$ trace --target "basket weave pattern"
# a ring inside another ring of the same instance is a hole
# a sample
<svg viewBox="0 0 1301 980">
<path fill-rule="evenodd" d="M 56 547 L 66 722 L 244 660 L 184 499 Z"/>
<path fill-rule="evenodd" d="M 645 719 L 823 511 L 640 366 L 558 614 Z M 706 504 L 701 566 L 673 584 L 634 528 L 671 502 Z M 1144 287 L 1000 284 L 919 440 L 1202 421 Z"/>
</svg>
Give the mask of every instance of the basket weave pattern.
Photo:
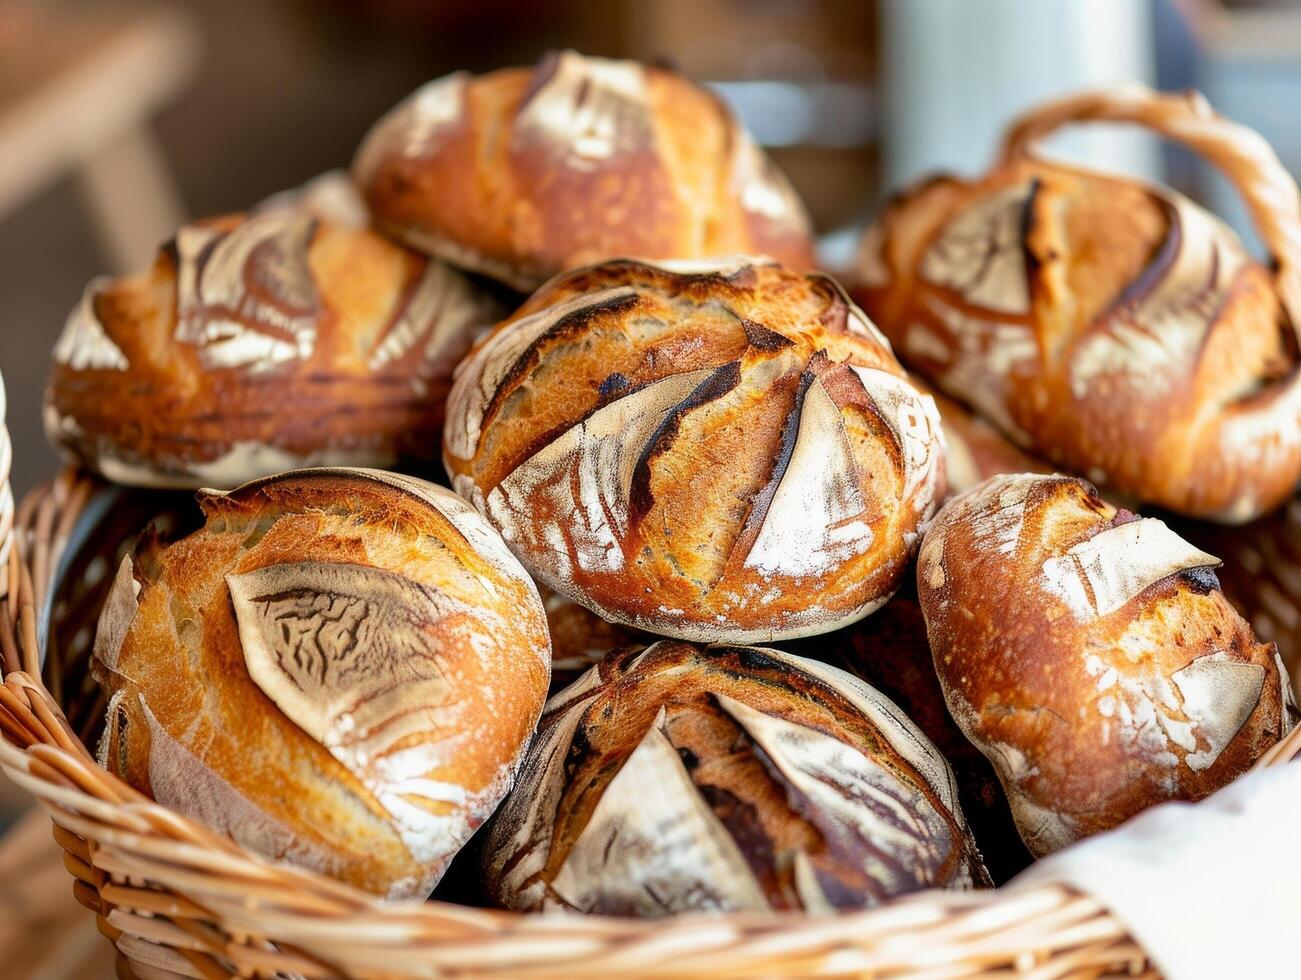
<svg viewBox="0 0 1301 980">
<path fill-rule="evenodd" d="M 143 978 L 291 974 L 312 978 L 345 975 L 363 977 L 507 976 L 511 977 L 837 975 L 961 977 L 1013 969 L 1029 977 L 1155 975 L 1155 968 L 1121 922 L 1091 898 L 1056 884 L 960 893 L 935 890 L 897 900 L 882 908 L 825 918 L 771 915 L 687 916 L 656 922 L 577 916 L 525 916 L 435 902 L 391 905 L 311 872 L 271 864 L 144 797 L 98 766 L 57 703 L 65 675 L 60 663 L 45 664 L 52 693 L 42 682 L 37 622 L 71 531 L 94 489 L 90 479 L 69 471 L 29 496 L 15 514 L 8 480 L 11 455 L 8 437 L 0 423 L 0 644 L 4 674 L 0 694 L 0 768 L 35 795 L 50 814 L 77 899 L 97 916 L 101 931 L 117 946 L 119 975 Z M 1243 157 L 1211 152 L 1224 145 L 1198 105 L 1166 103 L 1158 111 L 1095 99 L 1054 104 L 1014 126 L 1006 152 L 1018 153 L 1050 129 L 1070 119 L 1128 118 L 1191 143 L 1240 177 Z M 1279 287 L 1289 308 L 1300 309 L 1296 255 L 1301 253 L 1300 219 L 1275 221 L 1278 181 L 1261 180 L 1243 192 L 1280 262 Z M 1301 754 L 1301 728 L 1262 759 L 1260 765 L 1278 764 Z"/>
<path fill-rule="evenodd" d="M 435 902 L 393 905 L 309 872 L 271 864 L 142 796 L 97 765 L 40 678 L 36 622 L 76 519 L 95 486 L 85 477 L 69 471 L 28 497 L 18 510 L 6 565 L 7 596 L 0 604 L 0 638 L 6 675 L 0 690 L 0 767 L 47 807 L 78 900 L 98 916 L 101 931 L 118 947 L 120 974 L 139 978 L 295 974 L 307 977 L 451 976 L 570 977 L 620 975 L 739 977 L 756 975 L 964 976 L 1010 968 L 1032 976 L 1155 975 L 1146 955 L 1119 921 L 1089 897 L 1055 885 L 963 893 L 935 891 L 900 899 L 883 908 L 828 918 L 765 915 L 701 916 L 658 922 L 571 916 L 525 916 Z M 1259 763 L 1274 764 L 1301 754 L 1300 728 Z"/>
</svg>

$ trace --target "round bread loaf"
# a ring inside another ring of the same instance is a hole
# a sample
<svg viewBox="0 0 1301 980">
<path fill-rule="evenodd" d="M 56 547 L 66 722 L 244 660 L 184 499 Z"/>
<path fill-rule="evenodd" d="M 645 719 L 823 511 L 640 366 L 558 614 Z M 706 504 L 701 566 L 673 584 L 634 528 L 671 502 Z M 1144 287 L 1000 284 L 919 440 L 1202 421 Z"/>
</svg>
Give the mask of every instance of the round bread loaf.
<svg viewBox="0 0 1301 980">
<path fill-rule="evenodd" d="M 650 917 L 690 911 L 775 910 L 830 911 L 874 906 L 893 896 L 930 887 L 968 888 L 987 879 L 961 815 L 952 774 L 942 756 L 891 702 L 844 671 L 778 651 L 755 648 L 707 647 L 666 641 L 612 655 L 550 701 L 518 784 L 489 828 L 484 855 L 487 888 L 499 905 L 518 910 L 565 910 Z"/>
<path fill-rule="evenodd" d="M 994 764 L 1008 796 L 1021 836 L 1037 856 L 1120 823 L 1146 807 L 1171 799 L 1197 800 L 1239 776 L 1290 729 L 1296 717 L 1290 686 L 1273 644 L 1261 644 L 1223 595 L 1212 569 L 1219 560 L 1189 544 L 1157 520 L 1118 510 L 1099 499 L 1090 485 L 1073 477 L 1025 475 L 995 477 L 944 507 L 925 536 L 917 567 L 919 595 L 936 667 L 950 712 L 966 734 Z"/>
<path fill-rule="evenodd" d="M 1123 88 L 1049 103 L 1012 126 L 1002 160 L 981 179 L 931 178 L 899 195 L 862 241 L 855 293 L 909 366 L 993 422 L 1021 446 L 1104 487 L 1177 512 L 1234 523 L 1246 521 L 1286 500 L 1301 477 L 1301 209 L 1295 183 L 1258 135 L 1217 117 L 1199 100 Z M 1251 260 L 1236 235 L 1219 219 L 1172 190 L 1046 161 L 1031 152 L 1035 139 L 1063 121 L 1096 118 L 1136 120 L 1203 153 L 1225 170 L 1243 193 L 1274 256 L 1276 268 Z"/>
<path fill-rule="evenodd" d="M 443 457 L 456 489 L 490 519 L 535 578 L 611 620 L 653 633 L 698 641 L 751 642 L 827 631 L 870 613 L 894 591 L 942 487 L 943 447 L 933 403 L 909 385 L 883 338 L 833 280 L 820 274 L 798 275 L 774 265 L 739 258 L 724 265 L 651 265 L 626 259 L 571 272 L 543 288 L 462 363 L 449 402 Z"/>
<path fill-rule="evenodd" d="M 187 225 L 161 249 L 151 271 L 133 278 L 92 280 L 55 346 L 46 403 L 46 434 L 64 454 L 115 482 L 143 486 L 229 488 L 252 478 L 307 464 L 336 463 L 382 466 L 435 458 L 451 373 L 480 330 L 495 318 L 496 307 L 459 272 L 393 244 L 371 231 L 319 217 L 343 205 L 308 192 L 297 207 L 283 199 L 247 216 L 227 216 Z"/>
<path fill-rule="evenodd" d="M 199 500 L 206 520 L 202 529 L 165 547 L 146 540 L 121 565 L 100 621 L 92 666 L 110 698 L 100 754 L 101 763 L 155 800 L 234 838 L 253 852 L 315 870 L 387 897 L 426 896 L 453 855 L 506 794 L 545 700 L 550 658 L 544 612 L 534 585 L 494 532 L 457 497 L 430 483 L 379 471 L 322 469 L 299 471 L 245 485 L 228 494 L 206 491 Z"/>
<path fill-rule="evenodd" d="M 670 71 L 633 62 L 586 57 L 567 51 L 546 55 L 534 69 L 512 68 L 477 77 L 461 71 L 426 84 L 378 122 L 365 139 L 354 162 L 354 176 L 380 228 L 409 245 L 527 292 L 561 270 L 614 257 L 695 258 L 742 253 L 766 254 L 800 269 L 813 265 L 813 246 L 807 213 L 787 182 L 718 98 Z"/>
</svg>

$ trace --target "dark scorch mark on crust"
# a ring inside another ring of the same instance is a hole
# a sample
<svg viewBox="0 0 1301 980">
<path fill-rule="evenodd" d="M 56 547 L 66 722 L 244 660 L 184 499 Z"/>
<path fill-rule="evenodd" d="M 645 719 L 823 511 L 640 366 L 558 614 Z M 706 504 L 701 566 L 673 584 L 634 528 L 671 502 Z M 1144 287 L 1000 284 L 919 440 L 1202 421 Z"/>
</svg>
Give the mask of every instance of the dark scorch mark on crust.
<svg viewBox="0 0 1301 980">
<path fill-rule="evenodd" d="M 794 401 L 783 424 L 780 444 L 774 459 L 774 464 L 768 480 L 752 500 L 749 511 L 728 557 L 727 564 L 732 567 L 745 561 L 760 533 L 777 490 L 789 467 L 797 440 L 806 395 L 810 385 L 816 381 L 816 373 L 810 365 L 801 374 Z"/>
<path fill-rule="evenodd" d="M 1156 289 L 1175 263 L 1181 247 L 1183 237 L 1181 220 L 1177 209 L 1163 198 L 1154 196 L 1155 200 L 1166 214 L 1168 223 L 1165 236 L 1139 275 L 1127 285 L 1107 307 L 1099 319 L 1104 321 L 1114 315 L 1130 313 L 1142 300 Z M 1214 265 L 1218 265 L 1218 255 Z"/>
<path fill-rule="evenodd" d="M 625 313 L 630 311 L 640 303 L 641 296 L 634 294 L 614 297 L 579 308 L 560 318 L 532 342 L 520 355 L 501 379 L 484 409 L 480 432 L 480 440 L 508 395 L 527 371 L 539 362 L 542 348 L 551 341 L 575 333 L 589 326 L 592 320 L 603 314 Z"/>
<path fill-rule="evenodd" d="M 676 438 L 682 418 L 692 410 L 720 398 L 736 388 L 740 381 L 740 361 L 732 361 L 720 367 L 704 380 L 668 413 L 644 448 L 634 468 L 631 481 L 628 510 L 630 526 L 637 526 L 655 503 L 650 487 L 650 464 L 655 458 L 668 450 Z"/>
<path fill-rule="evenodd" d="M 601 402 L 604 403 L 623 392 L 629 385 L 629 379 L 621 373 L 615 372 L 606 377 L 600 384 L 598 388 L 598 396 Z"/>
<path fill-rule="evenodd" d="M 748 342 L 751 347 L 767 352 L 775 352 L 794 346 L 794 341 L 756 321 L 743 317 L 740 322 Z"/>
<path fill-rule="evenodd" d="M 1194 592 L 1200 595 L 1205 595 L 1220 589 L 1220 583 L 1217 575 L 1211 567 L 1205 566 L 1180 570 L 1176 576 L 1188 584 Z"/>
<path fill-rule="evenodd" d="M 1032 288 L 1037 273 L 1045 262 L 1031 248 L 1029 240 L 1035 228 L 1035 204 L 1042 187 L 1042 181 L 1037 177 L 1031 178 L 1029 191 L 1022 206 L 1019 224 L 1019 238 L 1025 266 L 1027 289 Z M 983 278 L 993 257 L 993 248 L 986 255 L 980 272 L 974 281 L 978 281 Z M 1056 256 L 1048 256 L 1049 261 Z"/>
</svg>

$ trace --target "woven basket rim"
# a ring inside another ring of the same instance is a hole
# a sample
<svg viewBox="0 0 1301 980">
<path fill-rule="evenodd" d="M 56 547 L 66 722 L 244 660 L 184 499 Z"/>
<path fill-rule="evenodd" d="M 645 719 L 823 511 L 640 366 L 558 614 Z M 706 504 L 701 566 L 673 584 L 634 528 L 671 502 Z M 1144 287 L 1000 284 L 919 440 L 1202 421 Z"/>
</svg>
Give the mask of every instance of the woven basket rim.
<svg viewBox="0 0 1301 980">
<path fill-rule="evenodd" d="M 1121 970 L 1138 975 L 1155 969 L 1123 924 L 1096 901 L 1059 884 L 1034 885 L 968 892 L 928 891 L 900 898 L 875 909 L 823 918 L 786 914 L 690 915 L 662 921 L 554 914 L 526 915 L 436 901 L 391 903 L 310 871 L 272 863 L 148 799 L 97 765 L 32 667 L 38 660 L 37 620 L 77 522 L 99 483 L 83 473 L 66 471 L 25 498 L 14 521 L 15 537 L 4 572 L 12 587 L 0 609 L 0 638 L 9 668 L 0 687 L 0 768 L 39 799 L 50 814 L 80 901 L 99 915 L 102 929 L 116 944 L 128 970 L 139 976 L 199 976 L 286 971 L 309 977 L 378 974 L 405 976 L 479 975 L 522 976 L 670 975 L 689 976 L 908 974 L 968 975 L 1009 966 L 1051 976 Z M 1301 753 L 1301 728 L 1260 761 L 1265 766 Z"/>
</svg>

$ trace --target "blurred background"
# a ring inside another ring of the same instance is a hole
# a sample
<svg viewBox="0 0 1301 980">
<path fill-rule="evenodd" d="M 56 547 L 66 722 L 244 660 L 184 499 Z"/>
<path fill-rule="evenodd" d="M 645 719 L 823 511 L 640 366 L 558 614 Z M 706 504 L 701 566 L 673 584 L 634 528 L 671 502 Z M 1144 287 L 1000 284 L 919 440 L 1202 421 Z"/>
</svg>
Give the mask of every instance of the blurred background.
<svg viewBox="0 0 1301 980">
<path fill-rule="evenodd" d="M 49 349 L 89 278 L 141 268 L 184 217 L 238 210 L 331 168 L 344 166 L 371 122 L 421 82 L 461 67 L 479 71 L 535 61 L 550 48 L 572 47 L 591 54 L 664 61 L 715 89 L 730 102 L 802 193 L 824 238 L 826 262 L 833 267 L 851 254 L 854 233 L 890 191 L 936 167 L 974 173 L 988 164 L 1002 124 L 1016 111 L 1053 94 L 1108 82 L 1137 80 L 1168 88 L 1200 87 L 1220 111 L 1263 132 L 1294 172 L 1301 172 L 1301 0 L 463 0 L 194 0 L 159 4 L 105 0 L 0 0 L 0 355 L 15 450 L 14 490 L 22 495 L 58 466 L 41 433 L 39 408 Z M 42 821 L 0 845 L 0 949 L 4 976 L 109 975 L 89 915 L 78 915 L 73 939 L 58 929 L 69 899 L 64 871 L 37 862 L 49 848 L 48 824 Z M 1090 130 L 1066 134 L 1057 149 L 1084 162 L 1168 181 L 1245 228 L 1237 201 L 1192 159 L 1132 132 Z M 45 954 L 30 970 L 12 957 L 20 934 Z M 48 877 L 52 906 L 44 907 L 38 889 L 4 889 L 5 882 Z M 16 791 L 0 789 L 0 827 L 20 804 Z"/>
<path fill-rule="evenodd" d="M 369 124 L 419 83 L 449 71 L 532 63 L 547 49 L 569 46 L 593 54 L 664 61 L 721 92 L 791 177 L 827 238 L 826 260 L 833 266 L 850 255 L 853 234 L 885 193 L 936 167 L 972 172 L 987 165 L 1002 123 L 1017 110 L 1055 93 L 1113 81 L 1140 80 L 1168 88 L 1200 87 L 1220 110 L 1261 130 L 1295 171 L 1301 167 L 1301 0 L 494 0 L 199 0 L 153 3 L 88 0 L 0 0 L 0 363 L 8 388 L 18 494 L 51 473 L 56 463 L 39 430 L 39 404 L 49 347 L 89 277 L 141 268 L 183 217 L 238 210 L 327 169 L 345 165 Z M 1169 181 L 1242 224 L 1237 202 L 1194 162 L 1137 134 L 1087 128 L 1063 136 L 1062 152 L 1095 164 Z"/>
</svg>

